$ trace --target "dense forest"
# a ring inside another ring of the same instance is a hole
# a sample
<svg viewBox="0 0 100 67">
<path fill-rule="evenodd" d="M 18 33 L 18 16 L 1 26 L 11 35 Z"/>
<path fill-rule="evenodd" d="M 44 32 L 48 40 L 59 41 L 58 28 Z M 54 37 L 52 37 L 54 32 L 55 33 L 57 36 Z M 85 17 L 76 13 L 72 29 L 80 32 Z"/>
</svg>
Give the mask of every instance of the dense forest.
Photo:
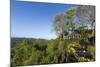
<svg viewBox="0 0 100 67">
<path fill-rule="evenodd" d="M 57 38 L 49 40 L 44 39 L 28 38 L 11 38 L 11 66 L 13 67 L 17 66 L 30 65 L 50 64 L 66 63 L 81 62 L 86 62 L 95 61 L 95 8 L 94 6 L 84 5 L 79 5 L 79 6 L 72 8 L 68 9 L 65 13 L 60 13 L 56 15 L 53 17 L 54 21 L 52 22 L 53 24 L 52 26 L 55 32 L 56 32 Z"/>
</svg>

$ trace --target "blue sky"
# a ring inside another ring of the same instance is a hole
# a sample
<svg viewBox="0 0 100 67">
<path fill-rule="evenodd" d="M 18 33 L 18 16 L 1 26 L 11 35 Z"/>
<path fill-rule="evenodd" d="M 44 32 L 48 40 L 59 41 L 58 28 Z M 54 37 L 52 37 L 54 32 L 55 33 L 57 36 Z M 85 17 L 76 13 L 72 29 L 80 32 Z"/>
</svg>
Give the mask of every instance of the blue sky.
<svg viewBox="0 0 100 67">
<path fill-rule="evenodd" d="M 11 0 L 11 37 L 25 37 L 34 38 L 38 38 L 49 39 L 56 38 L 56 34 L 55 33 L 52 29 L 54 28 L 52 26 L 53 22 L 53 18 L 56 14 L 60 13 L 65 12 L 68 8 L 75 7 L 75 5 L 67 4 L 55 4 L 47 3 L 33 2 L 29 2 L 17 1 Z"/>
</svg>

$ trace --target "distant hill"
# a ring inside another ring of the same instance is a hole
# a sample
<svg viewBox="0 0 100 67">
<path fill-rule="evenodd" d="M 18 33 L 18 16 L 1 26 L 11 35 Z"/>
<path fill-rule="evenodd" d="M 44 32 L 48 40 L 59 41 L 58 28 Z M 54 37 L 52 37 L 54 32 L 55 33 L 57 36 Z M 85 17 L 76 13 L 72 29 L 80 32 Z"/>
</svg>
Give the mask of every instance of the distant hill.
<svg viewBox="0 0 100 67">
<path fill-rule="evenodd" d="M 40 40 L 48 41 L 50 40 L 43 39 L 37 38 L 39 39 L 35 38 L 27 38 L 21 37 L 23 38 L 19 37 L 12 37 L 11 40 L 11 49 L 13 47 L 19 43 L 21 43 L 24 39 L 30 42 L 35 42 L 33 41 Z"/>
</svg>

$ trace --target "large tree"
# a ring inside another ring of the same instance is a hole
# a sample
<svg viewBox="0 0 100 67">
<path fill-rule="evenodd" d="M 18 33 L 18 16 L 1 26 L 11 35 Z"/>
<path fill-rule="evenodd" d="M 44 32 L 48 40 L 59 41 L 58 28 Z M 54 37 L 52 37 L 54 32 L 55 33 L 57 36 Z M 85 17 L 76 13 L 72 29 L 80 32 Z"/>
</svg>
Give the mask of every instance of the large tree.
<svg viewBox="0 0 100 67">
<path fill-rule="evenodd" d="M 66 20 L 65 21 L 66 17 L 65 19 L 65 14 L 63 13 L 59 14 L 58 14 L 54 17 L 54 21 L 53 25 L 54 29 L 58 35 L 59 36 L 62 38 L 64 37 L 64 28 Z"/>
<path fill-rule="evenodd" d="M 72 20 L 73 15 L 76 9 L 75 8 L 71 8 L 67 10 L 66 13 L 57 14 L 54 19 L 54 21 L 53 25 L 54 29 L 56 32 L 60 37 L 60 38 L 64 38 L 64 36 L 68 35 L 70 31 L 72 31 L 74 27 L 74 24 Z"/>
<path fill-rule="evenodd" d="M 75 14 L 76 15 L 75 18 L 76 16 L 75 20 L 77 17 L 77 19 L 80 23 L 84 23 L 88 24 L 88 27 L 90 24 L 90 28 L 93 29 L 95 27 L 93 27 L 95 23 L 95 6 L 83 5 L 81 5 L 77 7 Z"/>
</svg>

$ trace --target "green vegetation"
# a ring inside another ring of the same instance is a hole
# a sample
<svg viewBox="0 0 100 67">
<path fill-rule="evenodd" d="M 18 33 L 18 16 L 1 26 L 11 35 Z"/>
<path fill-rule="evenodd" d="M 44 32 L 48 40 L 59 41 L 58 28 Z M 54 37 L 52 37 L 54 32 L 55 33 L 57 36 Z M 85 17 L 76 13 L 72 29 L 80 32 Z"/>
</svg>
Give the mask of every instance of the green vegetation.
<svg viewBox="0 0 100 67">
<path fill-rule="evenodd" d="M 40 39 L 21 38 L 15 39 L 17 38 L 12 38 L 11 43 L 11 66 L 13 67 L 17 66 L 30 65 L 50 64 L 65 63 L 82 62 L 96 61 L 95 60 L 95 7 L 93 6 L 76 6 L 78 7 L 68 9 L 65 13 L 63 13 L 59 14 L 54 17 L 53 27 L 55 32 L 56 32 L 58 37 L 55 39 L 48 40 Z M 76 20 L 77 17 L 77 22 Z"/>
</svg>

